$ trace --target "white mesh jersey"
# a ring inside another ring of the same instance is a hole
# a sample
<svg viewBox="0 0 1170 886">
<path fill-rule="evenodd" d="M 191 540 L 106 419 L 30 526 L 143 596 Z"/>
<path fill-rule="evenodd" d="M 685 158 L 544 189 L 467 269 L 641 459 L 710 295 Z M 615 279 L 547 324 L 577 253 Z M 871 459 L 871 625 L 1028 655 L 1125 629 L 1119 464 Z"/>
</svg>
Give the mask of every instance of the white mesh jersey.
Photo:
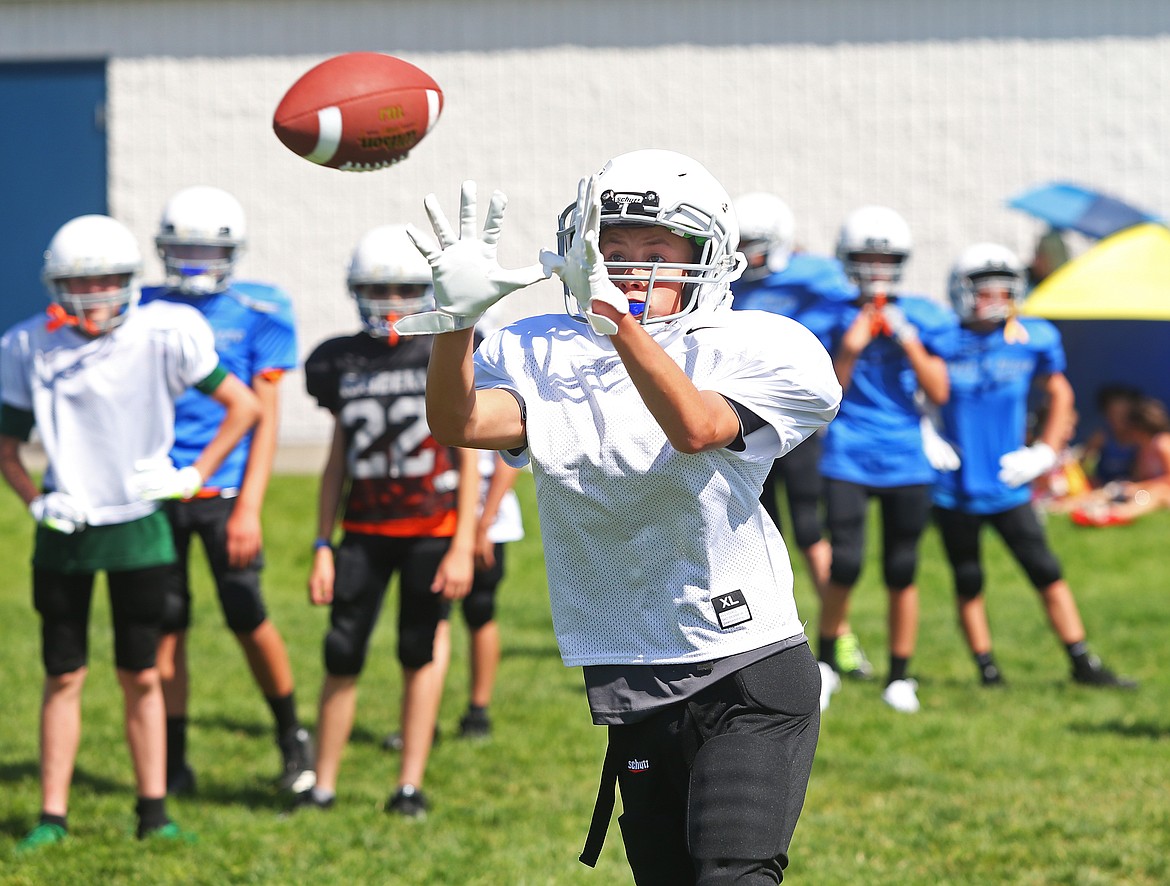
<svg viewBox="0 0 1170 886">
<path fill-rule="evenodd" d="M 68 326 L 49 333 L 43 315 L 28 318 L 10 329 L 0 342 L 0 374 L 3 403 L 32 413 L 48 459 L 44 488 L 64 492 L 80 502 L 91 525 L 119 524 L 143 517 L 157 509 L 157 502 L 140 501 L 127 486 L 138 460 L 166 458 L 174 439 L 174 401 L 182 392 L 209 376 L 218 364 L 213 333 L 200 312 L 188 305 L 158 302 L 136 307 L 122 324 L 103 336 L 90 339 Z"/>
<path fill-rule="evenodd" d="M 767 424 L 745 437 L 746 449 L 686 454 L 674 450 L 641 398 L 610 341 L 561 314 L 527 318 L 490 336 L 476 351 L 476 387 L 501 387 L 515 391 L 526 405 L 528 449 L 518 457 L 503 453 L 512 464 L 532 463 L 555 629 L 565 665 L 686 663 L 704 661 L 754 649 L 802 633 L 793 597 L 791 564 L 782 538 L 759 502 L 761 487 L 773 461 L 834 418 L 842 395 L 828 354 L 813 334 L 792 320 L 764 312 L 715 309 L 666 324 L 651 333 L 700 389 L 714 390 L 749 410 Z"/>
</svg>

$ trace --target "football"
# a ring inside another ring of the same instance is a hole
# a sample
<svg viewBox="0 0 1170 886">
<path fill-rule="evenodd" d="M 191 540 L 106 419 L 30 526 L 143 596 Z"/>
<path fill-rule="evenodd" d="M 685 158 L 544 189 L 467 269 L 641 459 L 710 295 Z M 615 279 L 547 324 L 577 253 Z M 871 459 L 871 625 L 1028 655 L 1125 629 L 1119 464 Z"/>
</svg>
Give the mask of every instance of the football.
<svg viewBox="0 0 1170 886">
<path fill-rule="evenodd" d="M 403 159 L 435 125 L 443 108 L 443 94 L 437 83 L 421 69 L 396 57 L 372 52 L 352 52 L 330 58 L 307 71 L 289 88 L 274 112 L 273 128 L 280 141 L 294 153 L 314 163 L 339 170 L 362 171 L 382 169 Z"/>
</svg>

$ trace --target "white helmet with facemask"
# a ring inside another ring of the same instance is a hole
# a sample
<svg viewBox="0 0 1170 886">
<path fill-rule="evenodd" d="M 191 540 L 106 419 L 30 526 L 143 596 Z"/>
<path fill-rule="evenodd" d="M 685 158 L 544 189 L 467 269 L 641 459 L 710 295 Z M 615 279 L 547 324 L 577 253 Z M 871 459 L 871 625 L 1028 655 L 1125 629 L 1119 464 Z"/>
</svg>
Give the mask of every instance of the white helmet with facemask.
<svg viewBox="0 0 1170 886">
<path fill-rule="evenodd" d="M 888 294 L 891 287 L 900 281 L 903 268 L 911 253 L 912 241 L 909 227 L 901 215 L 894 210 L 883 206 L 864 206 L 853 211 L 846 218 L 839 231 L 836 253 L 848 277 L 858 285 L 863 296 L 869 297 L 880 291 Z"/>
<path fill-rule="evenodd" d="M 1013 316 L 1025 293 L 1025 272 L 1022 262 L 1010 249 L 995 243 L 979 243 L 970 246 L 961 253 L 952 266 L 949 277 L 948 293 L 954 309 L 964 323 L 975 321 L 1005 322 Z M 998 299 L 982 305 L 978 304 L 977 295 L 984 289 L 1008 292 L 1009 300 Z"/>
<path fill-rule="evenodd" d="M 44 254 L 42 277 L 53 303 L 49 308 L 50 330 L 69 325 L 90 336 L 101 335 L 122 324 L 138 301 L 142 258 L 137 242 L 131 232 L 115 219 L 102 215 L 85 215 L 70 220 L 56 232 Z M 77 284 L 81 278 L 108 277 L 108 285 L 95 292 L 83 292 Z"/>
<path fill-rule="evenodd" d="M 787 268 L 794 247 L 795 237 L 795 218 L 788 204 L 776 195 L 763 192 L 753 192 L 735 198 L 733 205 L 740 229 L 740 249 L 745 255 L 748 265 L 743 274 L 743 280 L 759 279 Z"/>
<path fill-rule="evenodd" d="M 646 149 L 623 154 L 607 162 L 596 178 L 601 200 L 600 229 L 613 225 L 651 225 L 663 227 L 693 243 L 693 261 L 686 263 L 656 263 L 619 262 L 607 263 L 610 281 L 620 283 L 631 269 L 649 271 L 647 290 L 653 290 L 656 283 L 685 283 L 680 310 L 664 316 L 652 316 L 639 305 L 631 305 L 631 311 L 643 324 L 666 323 L 703 308 L 713 308 L 729 298 L 729 283 L 741 274 L 745 260 L 738 251 L 739 231 L 729 194 L 699 162 L 670 150 Z M 582 224 L 576 203 L 561 212 L 557 242 L 561 255 L 566 255 Z M 566 286 L 565 294 L 566 310 L 579 320 L 585 317 L 582 307 Z"/>
<path fill-rule="evenodd" d="M 198 297 L 220 292 L 226 289 L 246 243 L 246 226 L 243 208 L 236 198 L 222 189 L 206 186 L 195 186 L 178 191 L 166 202 L 156 237 L 156 244 L 165 269 L 167 287 L 189 297 Z"/>
<path fill-rule="evenodd" d="M 434 306 L 431 267 L 408 236 L 405 225 L 386 225 L 372 229 L 363 236 L 352 254 L 347 273 L 347 287 L 357 303 L 363 326 L 369 334 L 383 338 L 395 338 L 392 327 L 397 320 L 405 316 L 429 310 Z M 370 297 L 367 286 L 401 286 L 420 287 L 418 296 L 410 297 Z"/>
</svg>

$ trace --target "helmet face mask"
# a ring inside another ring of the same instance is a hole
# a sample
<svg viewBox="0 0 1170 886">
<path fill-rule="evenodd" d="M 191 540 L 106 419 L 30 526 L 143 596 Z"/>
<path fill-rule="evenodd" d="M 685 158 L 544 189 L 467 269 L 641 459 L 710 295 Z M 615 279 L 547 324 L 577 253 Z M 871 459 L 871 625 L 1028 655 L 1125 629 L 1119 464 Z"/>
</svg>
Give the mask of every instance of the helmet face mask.
<svg viewBox="0 0 1170 886">
<path fill-rule="evenodd" d="M 728 194 L 702 165 L 690 158 L 667 150 L 640 150 L 611 159 L 597 176 L 601 193 L 601 231 L 613 226 L 655 226 L 693 242 L 691 261 L 632 261 L 606 262 L 609 279 L 621 289 L 635 274 L 645 279 L 647 293 L 664 284 L 681 284 L 681 301 L 676 310 L 661 314 L 631 306 L 631 313 L 645 325 L 674 321 L 703 307 L 715 307 L 729 297 L 729 284 L 743 271 L 744 259 L 738 252 L 738 227 Z M 558 252 L 566 256 L 581 226 L 575 202 L 560 214 L 558 228 Z M 565 294 L 566 312 L 584 322 L 584 309 L 566 287 Z"/>
<path fill-rule="evenodd" d="M 155 243 L 165 268 L 167 287 L 188 297 L 200 297 L 223 291 L 227 288 L 246 243 L 245 217 L 242 207 L 232 195 L 218 188 L 198 186 L 182 190 L 173 195 L 164 208 Z"/>
<path fill-rule="evenodd" d="M 1025 295 L 1024 272 L 1022 264 L 1012 251 L 998 244 L 980 243 L 967 248 L 953 265 L 947 290 L 953 306 L 963 324 L 1003 324 L 1014 316 Z"/>
<path fill-rule="evenodd" d="M 352 255 L 347 274 L 347 286 L 357 305 L 364 331 L 374 337 L 397 341 L 398 336 L 393 332 L 393 324 L 403 317 L 432 309 L 434 304 L 430 267 L 407 234 L 404 225 L 389 225 L 371 229 L 361 240 Z"/>
<path fill-rule="evenodd" d="M 98 215 L 88 215 L 73 219 L 57 231 L 45 253 L 42 277 L 53 303 L 49 310 L 51 330 L 67 324 L 92 337 L 103 335 L 123 324 L 138 301 L 142 258 L 136 242 L 129 230 L 112 218 Z"/>
<path fill-rule="evenodd" d="M 904 266 L 912 251 L 912 240 L 909 228 L 904 219 L 894 210 L 880 206 L 866 206 L 853 211 L 846 219 L 839 232 L 836 253 L 844 268 L 846 275 L 858 285 L 863 299 L 871 298 L 880 293 L 887 294 L 901 279 Z"/>
</svg>

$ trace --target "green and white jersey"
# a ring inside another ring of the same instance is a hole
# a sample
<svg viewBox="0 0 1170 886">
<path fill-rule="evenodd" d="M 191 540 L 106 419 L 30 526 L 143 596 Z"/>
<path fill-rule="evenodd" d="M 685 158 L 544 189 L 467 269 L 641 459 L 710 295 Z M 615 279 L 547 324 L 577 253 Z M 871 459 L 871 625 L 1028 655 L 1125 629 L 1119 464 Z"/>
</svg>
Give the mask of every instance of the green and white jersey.
<svg viewBox="0 0 1170 886">
<path fill-rule="evenodd" d="M 554 624 L 565 665 L 636 665 L 701 662 L 750 651 L 803 633 L 793 597 L 791 564 L 782 537 L 758 500 L 771 463 L 834 418 L 842 394 L 828 354 L 813 334 L 793 320 L 762 312 L 715 309 L 665 324 L 650 333 L 699 388 L 718 392 L 758 421 L 759 427 L 746 427 L 742 446 L 688 455 L 675 450 L 645 405 L 610 340 L 561 314 L 528 318 L 491 335 L 475 353 L 476 387 L 510 389 L 526 408 L 527 451 L 503 456 L 513 464 L 532 462 Z"/>
<path fill-rule="evenodd" d="M 126 523 L 151 514 L 159 504 L 137 499 L 128 486 L 138 460 L 166 458 L 174 441 L 174 401 L 184 391 L 207 378 L 219 365 L 212 331 L 200 313 L 188 305 L 159 302 L 134 308 L 124 323 L 105 335 L 92 339 L 67 326 L 48 332 L 43 314 L 31 317 L 11 328 L 0 341 L 0 398 L 6 406 L 32 413 L 48 460 L 44 488 L 64 492 L 79 502 L 92 526 Z"/>
</svg>

